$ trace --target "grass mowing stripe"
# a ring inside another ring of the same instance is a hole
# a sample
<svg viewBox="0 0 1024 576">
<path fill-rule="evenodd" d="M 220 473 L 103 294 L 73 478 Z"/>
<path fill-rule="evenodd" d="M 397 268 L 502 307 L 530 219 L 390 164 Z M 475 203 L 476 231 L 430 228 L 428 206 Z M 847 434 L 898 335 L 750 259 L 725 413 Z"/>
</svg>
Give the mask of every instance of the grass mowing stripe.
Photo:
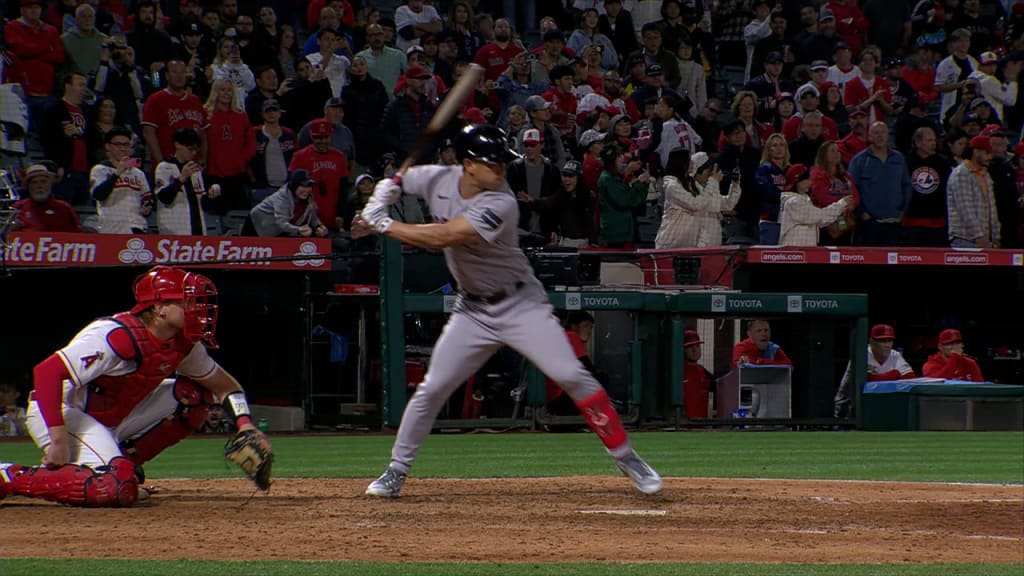
<svg viewBox="0 0 1024 576">
<path fill-rule="evenodd" d="M 725 431 L 721 432 L 658 432 L 633 434 L 635 447 L 665 476 L 763 478 L 783 478 L 1024 483 L 1024 434 L 1012 432 L 779 432 Z M 424 446 L 413 473 L 420 477 L 537 477 L 618 474 L 593 434 L 515 434 L 500 435 L 470 434 L 433 434 Z M 375 477 L 387 463 L 393 437 L 388 435 L 345 436 L 271 436 L 276 451 L 275 474 L 280 477 Z M 221 454 L 225 438 L 195 436 L 168 450 L 145 467 L 150 478 L 185 477 L 238 477 L 240 472 L 226 464 Z M 0 443 L 0 461 L 38 463 L 39 451 L 31 443 Z"/>
<path fill-rule="evenodd" d="M 69 575 L 118 576 L 125 574 L 145 574 L 149 576 L 190 576 L 194 575 L 243 576 L 261 575 L 318 576 L 338 575 L 353 576 L 475 576 L 618 576 L 625 574 L 632 576 L 875 576 L 1019 576 L 1024 568 L 1024 564 L 909 564 L 889 565 L 867 564 L 649 564 L 636 563 L 624 564 L 569 563 L 549 564 L 525 563 L 521 564 L 427 563 L 301 562 L 276 561 L 254 562 L 93 560 L 0 560 L 0 572 L 7 576 Z"/>
</svg>

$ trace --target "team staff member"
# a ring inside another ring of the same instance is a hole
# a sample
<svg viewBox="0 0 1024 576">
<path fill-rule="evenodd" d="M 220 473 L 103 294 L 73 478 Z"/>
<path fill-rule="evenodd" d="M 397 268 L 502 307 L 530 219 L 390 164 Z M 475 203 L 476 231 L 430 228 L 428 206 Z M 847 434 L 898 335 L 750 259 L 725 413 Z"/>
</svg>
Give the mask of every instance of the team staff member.
<svg viewBox="0 0 1024 576">
<path fill-rule="evenodd" d="M 595 369 L 586 349 L 586 344 L 593 333 L 594 325 L 594 317 L 586 312 L 571 312 L 567 318 L 565 333 L 575 356 L 591 374 L 595 373 Z M 570 415 L 579 414 L 579 411 L 571 397 L 554 381 L 549 378 L 546 381 L 546 401 L 548 413 L 556 415 Z"/>
<path fill-rule="evenodd" d="M 792 365 L 792 362 L 779 345 L 770 340 L 771 333 L 769 321 L 761 319 L 749 320 L 747 331 L 747 338 L 735 345 L 732 358 L 732 364 L 734 368 L 740 364 L 779 365 Z"/>
<path fill-rule="evenodd" d="M 35 443 L 45 452 L 40 466 L 6 465 L 0 471 L 0 498 L 14 494 L 78 506 L 97 507 L 131 506 L 140 496 L 141 465 L 203 426 L 211 401 L 224 402 L 240 430 L 254 430 L 242 386 L 207 354 L 207 348 L 216 348 L 216 287 L 207 277 L 172 267 L 157 266 L 134 280 L 135 304 L 130 311 L 93 321 L 63 347 L 34 368 L 34 388 L 29 402 L 27 425 Z"/>
<path fill-rule="evenodd" d="M 695 330 L 685 330 L 683 343 L 685 364 L 684 369 L 684 403 L 687 419 L 709 418 L 708 409 L 711 388 L 712 374 L 699 363 L 702 353 L 700 334 Z"/>
<path fill-rule="evenodd" d="M 899 351 L 893 350 L 895 335 L 894 329 L 891 325 L 879 324 L 872 327 L 870 331 L 867 358 L 867 381 L 886 381 L 915 378 L 916 374 Z M 851 400 L 853 394 L 851 390 L 852 374 L 852 366 L 849 361 L 834 400 L 834 414 L 838 419 L 853 416 Z"/>
<path fill-rule="evenodd" d="M 320 221 L 334 232 L 340 230 L 344 224 L 340 216 L 342 207 L 346 202 L 347 177 L 349 176 L 348 162 L 344 153 L 330 146 L 330 140 L 333 128 L 330 122 L 322 117 L 311 122 L 310 132 L 313 143 L 295 153 L 289 166 L 290 172 L 300 169 L 306 170 L 316 183 L 313 195 Z"/>
<path fill-rule="evenodd" d="M 980 368 L 975 360 L 965 355 L 962 335 L 960 331 L 955 329 L 946 329 L 939 334 L 939 350 L 928 358 L 922 369 L 924 377 L 940 378 L 952 380 L 963 380 L 975 382 L 985 382 Z"/>
<path fill-rule="evenodd" d="M 352 230 L 356 239 L 374 230 L 404 243 L 443 250 L 449 268 L 461 290 L 449 320 L 435 346 L 428 373 L 408 403 L 394 445 L 389 466 L 365 491 L 369 496 L 398 497 L 418 450 L 429 434 L 438 412 L 453 391 L 480 368 L 503 344 L 515 349 L 566 390 L 623 472 L 641 492 L 652 494 L 662 490 L 661 477 L 635 452 L 606 391 L 576 357 L 553 312 L 546 293 L 518 245 L 518 207 L 505 179 L 505 164 L 517 156 L 507 148 L 507 134 L 492 125 L 471 125 L 460 132 L 455 145 L 461 166 L 417 166 L 405 173 L 399 186 L 390 180 L 382 180 Z M 425 199 L 435 222 L 431 224 L 406 224 L 388 218 L 388 205 L 397 201 L 402 192 Z"/>
</svg>

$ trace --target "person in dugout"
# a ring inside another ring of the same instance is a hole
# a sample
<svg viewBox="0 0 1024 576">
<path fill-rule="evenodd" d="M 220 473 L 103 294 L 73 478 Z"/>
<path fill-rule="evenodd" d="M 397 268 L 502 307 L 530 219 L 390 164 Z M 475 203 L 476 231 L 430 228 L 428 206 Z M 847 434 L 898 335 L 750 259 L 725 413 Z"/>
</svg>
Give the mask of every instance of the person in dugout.
<svg viewBox="0 0 1024 576">
<path fill-rule="evenodd" d="M 589 356 L 586 346 L 592 336 L 594 327 L 594 317 L 586 311 L 575 311 L 568 314 L 565 324 L 565 331 L 571 347 L 575 355 L 591 374 L 596 374 L 595 366 Z M 549 377 L 546 381 L 546 409 L 549 414 L 556 415 L 579 415 L 579 410 L 571 397 Z"/>
<path fill-rule="evenodd" d="M 955 329 L 945 329 L 940 334 L 938 340 L 939 350 L 928 358 L 923 367 L 923 375 L 927 377 L 976 382 L 985 382 L 981 369 L 975 360 L 964 353 L 963 337 L 960 331 Z"/>
<path fill-rule="evenodd" d="M 686 417 L 690 419 L 709 418 L 709 403 L 712 381 L 712 374 L 700 364 L 702 353 L 700 334 L 695 330 L 685 330 L 683 343 L 685 363 L 683 388 Z"/>
<path fill-rule="evenodd" d="M 779 345 L 771 341 L 771 331 L 769 321 L 762 319 L 753 319 L 748 321 L 747 330 L 747 338 L 734 345 L 732 360 L 732 368 L 742 364 L 773 365 L 792 365 L 792 362 Z"/>
<path fill-rule="evenodd" d="M 203 426 L 211 401 L 221 402 L 240 430 L 251 430 L 266 442 L 251 420 L 245 393 L 239 383 L 209 356 L 206 349 L 218 347 L 214 338 L 217 318 L 216 288 L 212 281 L 202 275 L 167 266 L 157 266 L 135 279 L 133 290 L 136 304 L 128 311 L 92 321 L 65 346 L 34 367 L 34 386 L 28 406 L 27 426 L 35 443 L 44 452 L 41 466 L 0 463 L 0 499 L 12 494 L 84 507 L 123 507 L 147 497 L 152 488 L 144 488 L 142 465 Z"/>
<path fill-rule="evenodd" d="M 900 352 L 893 349 L 895 334 L 894 328 L 890 325 L 884 324 L 877 324 L 870 329 L 867 358 L 867 382 L 908 379 L 917 377 L 914 370 L 906 361 Z M 838 418 L 852 417 L 854 413 L 852 405 L 852 365 L 849 361 L 834 399 L 834 415 Z"/>
</svg>

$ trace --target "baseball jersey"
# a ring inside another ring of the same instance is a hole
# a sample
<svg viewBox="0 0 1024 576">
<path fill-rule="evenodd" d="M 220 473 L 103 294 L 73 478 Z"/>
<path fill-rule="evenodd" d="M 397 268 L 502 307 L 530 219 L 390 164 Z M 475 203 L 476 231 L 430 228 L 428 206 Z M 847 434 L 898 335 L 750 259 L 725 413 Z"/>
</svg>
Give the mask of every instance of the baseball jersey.
<svg viewBox="0 0 1024 576">
<path fill-rule="evenodd" d="M 442 224 L 463 216 L 483 239 L 483 243 L 452 246 L 443 249 L 447 265 L 461 290 L 476 295 L 487 296 L 511 289 L 519 282 L 542 289 L 524 253 L 519 249 L 517 225 L 519 220 L 518 204 L 507 184 L 500 190 L 486 190 L 469 199 L 462 198 L 457 185 L 462 174 L 462 166 L 419 166 L 411 169 L 403 176 L 402 185 L 405 193 L 424 198 L 434 222 Z"/>
<path fill-rule="evenodd" d="M 686 121 L 681 119 L 677 120 L 673 119 L 663 122 L 661 141 L 657 150 L 662 167 L 667 166 L 669 153 L 678 149 L 686 149 L 692 154 L 699 150 L 703 140 Z"/>
<path fill-rule="evenodd" d="M 181 174 L 180 167 L 173 158 L 160 163 L 155 170 L 155 188 L 159 202 L 157 209 L 157 217 L 158 229 L 161 234 L 176 235 L 206 235 L 206 226 L 204 216 L 199 203 L 200 198 L 206 191 L 202 173 L 198 172 L 193 173 L 189 180 L 183 184 L 176 182 Z M 161 196 L 161 191 L 173 184 L 177 190 L 170 202 L 165 202 L 166 198 Z"/>
<path fill-rule="evenodd" d="M 88 389 L 86 385 L 102 375 L 121 376 L 132 373 L 136 368 L 136 361 L 122 359 L 108 343 L 108 336 L 113 330 L 123 328 L 122 325 L 110 319 L 99 319 L 90 323 L 71 340 L 67 345 L 56 353 L 63 363 L 71 377 L 69 385 L 66 381 L 64 391 L 65 403 L 84 409 Z M 196 343 L 177 368 L 176 373 L 194 379 L 208 378 L 218 367 L 201 343 Z"/>
<path fill-rule="evenodd" d="M 145 230 L 147 226 L 146 219 L 140 214 L 144 196 L 150 192 L 150 186 L 144 173 L 139 168 L 132 168 L 118 177 L 116 168 L 105 162 L 93 167 L 90 176 L 90 189 L 93 190 L 112 176 L 116 176 L 113 191 L 103 200 L 97 200 L 97 212 L 99 220 L 99 232 L 111 234 L 131 234 L 134 230 Z"/>
<path fill-rule="evenodd" d="M 162 155 L 166 156 L 174 153 L 173 135 L 178 128 L 191 128 L 200 131 L 207 122 L 205 111 L 199 98 L 193 94 L 186 92 L 176 95 L 165 89 L 154 93 L 147 98 L 143 106 L 142 125 L 156 128 Z M 157 151 L 150 151 L 155 156 Z"/>
<path fill-rule="evenodd" d="M 868 346 L 867 358 L 868 362 L 867 373 L 867 381 L 896 380 L 915 377 L 915 373 L 899 351 L 892 350 L 884 363 L 879 363 Z M 846 370 L 842 378 L 841 388 L 846 386 L 852 377 L 852 367 L 849 361 Z"/>
<path fill-rule="evenodd" d="M 333 148 L 328 148 L 326 153 L 320 154 L 311 144 L 295 153 L 289 167 L 289 172 L 298 169 L 305 169 L 316 182 L 313 196 L 316 203 L 320 220 L 329 228 L 335 228 L 335 218 L 340 215 L 340 207 L 347 199 L 343 197 L 342 183 L 349 175 L 347 159 L 343 152 Z"/>
</svg>

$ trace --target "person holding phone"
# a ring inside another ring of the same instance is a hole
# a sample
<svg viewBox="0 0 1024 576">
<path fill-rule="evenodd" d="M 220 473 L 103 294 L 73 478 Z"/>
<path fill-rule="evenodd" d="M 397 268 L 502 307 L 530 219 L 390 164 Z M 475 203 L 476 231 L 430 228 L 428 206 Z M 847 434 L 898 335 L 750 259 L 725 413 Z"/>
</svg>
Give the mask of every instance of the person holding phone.
<svg viewBox="0 0 1024 576">
<path fill-rule="evenodd" d="M 99 233 L 118 234 L 145 234 L 147 226 L 146 219 L 153 210 L 153 197 L 147 178 L 139 167 L 139 159 L 131 157 L 132 135 L 125 127 L 115 127 L 106 133 L 105 140 L 106 160 L 93 167 L 90 173 L 90 194 L 96 202 L 99 222 L 98 229 Z"/>
</svg>

